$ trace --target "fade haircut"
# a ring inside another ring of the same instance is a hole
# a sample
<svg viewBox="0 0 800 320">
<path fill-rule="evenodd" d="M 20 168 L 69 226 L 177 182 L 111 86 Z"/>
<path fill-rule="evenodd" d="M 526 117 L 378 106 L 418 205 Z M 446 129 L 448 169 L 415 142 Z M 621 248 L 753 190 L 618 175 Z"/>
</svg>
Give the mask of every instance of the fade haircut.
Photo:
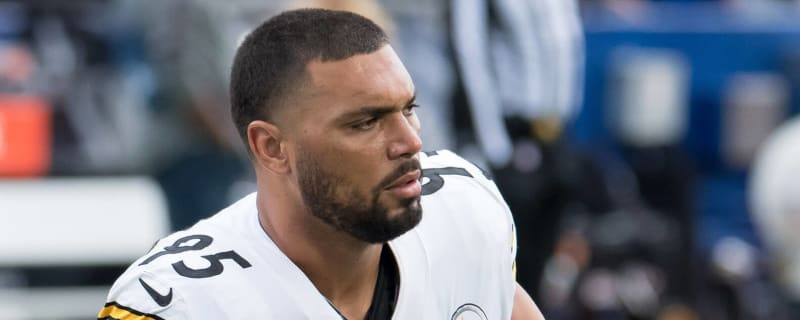
<svg viewBox="0 0 800 320">
<path fill-rule="evenodd" d="M 254 120 L 272 121 L 276 109 L 282 107 L 286 100 L 306 77 L 306 64 L 317 59 L 324 62 L 342 60 L 358 54 L 368 54 L 376 51 L 388 43 L 387 35 L 378 25 L 366 18 L 350 12 L 321 9 L 300 9 L 284 12 L 266 21 L 248 35 L 238 49 L 232 67 L 230 83 L 231 112 L 234 123 L 242 139 L 247 147 L 247 126 Z"/>
</svg>

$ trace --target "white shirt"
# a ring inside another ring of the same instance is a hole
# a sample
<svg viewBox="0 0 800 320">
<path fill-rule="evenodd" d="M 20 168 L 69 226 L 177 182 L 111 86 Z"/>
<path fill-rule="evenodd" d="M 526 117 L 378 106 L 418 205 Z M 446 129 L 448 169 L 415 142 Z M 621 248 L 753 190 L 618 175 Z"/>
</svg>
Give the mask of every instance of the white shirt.
<svg viewBox="0 0 800 320">
<path fill-rule="evenodd" d="M 114 284 L 99 318 L 123 319 L 133 316 L 145 316 L 138 319 L 338 319 L 342 318 L 307 277 L 271 240 L 259 225 L 255 194 L 250 194 L 212 217 L 201 221 L 189 229 L 177 232 L 160 240 L 148 254 L 134 262 Z M 420 155 L 423 172 L 422 220 L 418 226 L 389 243 L 398 265 L 400 280 L 398 297 L 393 319 L 510 319 L 515 285 L 512 269 L 515 255 L 514 225 L 510 212 L 495 185 L 476 167 L 449 151 L 439 151 Z"/>
</svg>

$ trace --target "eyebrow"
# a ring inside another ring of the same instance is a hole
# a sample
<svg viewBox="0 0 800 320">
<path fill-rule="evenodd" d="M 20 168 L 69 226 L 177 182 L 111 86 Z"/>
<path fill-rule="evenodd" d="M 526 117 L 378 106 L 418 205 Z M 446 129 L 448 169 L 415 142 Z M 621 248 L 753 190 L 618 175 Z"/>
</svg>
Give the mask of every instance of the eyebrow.
<svg viewBox="0 0 800 320">
<path fill-rule="evenodd" d="M 386 114 L 394 112 L 396 108 L 392 106 L 366 106 L 356 110 L 344 113 L 337 118 L 342 121 L 347 121 L 351 119 L 357 118 L 361 116 L 380 117 Z M 403 105 L 406 107 L 415 103 L 416 99 L 416 93 Z"/>
</svg>

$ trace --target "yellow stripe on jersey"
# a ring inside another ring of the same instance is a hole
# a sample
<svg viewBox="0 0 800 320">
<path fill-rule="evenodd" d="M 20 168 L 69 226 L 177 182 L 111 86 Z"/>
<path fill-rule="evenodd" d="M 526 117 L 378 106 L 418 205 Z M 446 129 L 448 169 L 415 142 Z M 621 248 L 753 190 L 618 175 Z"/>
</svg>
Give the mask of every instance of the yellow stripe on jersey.
<svg viewBox="0 0 800 320">
<path fill-rule="evenodd" d="M 115 302 L 108 302 L 104 307 L 97 316 L 98 320 L 114 319 L 119 320 L 164 320 L 164 319 L 155 315 L 144 313 L 128 307 L 120 305 Z"/>
<path fill-rule="evenodd" d="M 517 272 L 516 261 L 513 261 L 512 264 L 512 276 L 515 281 L 517 280 Z"/>
<path fill-rule="evenodd" d="M 514 280 L 518 279 L 517 278 L 516 256 L 516 239 L 515 228 L 512 224 L 511 232 L 511 236 L 510 243 L 511 254 L 514 256 L 514 260 L 512 262 L 512 275 Z"/>
</svg>

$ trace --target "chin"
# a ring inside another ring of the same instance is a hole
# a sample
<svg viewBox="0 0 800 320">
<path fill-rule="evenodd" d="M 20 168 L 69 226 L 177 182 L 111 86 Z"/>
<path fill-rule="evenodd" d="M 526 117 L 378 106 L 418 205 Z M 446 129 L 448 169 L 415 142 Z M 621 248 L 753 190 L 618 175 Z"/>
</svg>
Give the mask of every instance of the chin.
<svg viewBox="0 0 800 320">
<path fill-rule="evenodd" d="M 346 228 L 354 237 L 369 243 L 383 243 L 394 239 L 402 235 L 416 227 L 422 219 L 422 212 L 419 197 L 407 199 L 390 207 L 384 205 L 382 209 L 373 211 L 373 215 L 371 219 L 364 219 L 353 225 Z"/>
<path fill-rule="evenodd" d="M 419 197 L 415 197 L 417 198 L 407 199 L 403 200 L 387 212 L 388 219 L 394 219 L 400 216 L 413 214 L 417 211 L 420 211 L 420 201 Z"/>
</svg>

